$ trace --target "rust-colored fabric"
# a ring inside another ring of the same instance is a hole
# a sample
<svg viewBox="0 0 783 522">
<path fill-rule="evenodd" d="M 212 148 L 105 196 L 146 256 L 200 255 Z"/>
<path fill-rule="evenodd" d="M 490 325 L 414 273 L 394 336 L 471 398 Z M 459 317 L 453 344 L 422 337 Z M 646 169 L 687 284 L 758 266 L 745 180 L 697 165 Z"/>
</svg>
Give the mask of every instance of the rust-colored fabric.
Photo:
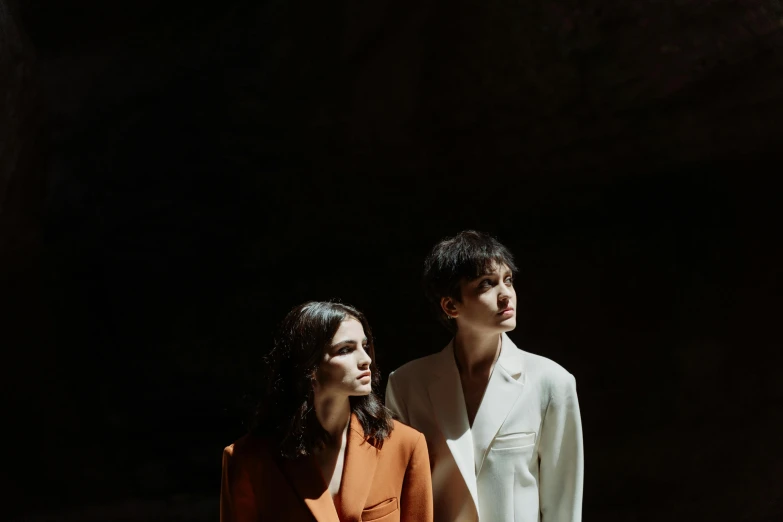
<svg viewBox="0 0 783 522">
<path fill-rule="evenodd" d="M 354 415 L 350 425 L 340 492 L 333 500 L 313 458 L 284 459 L 271 453 L 267 440 L 246 436 L 224 449 L 220 509 L 220 522 L 255 522 L 259 521 L 318 522 L 431 522 L 433 518 L 432 489 L 428 453 L 425 438 L 417 431 L 394 420 L 394 430 L 384 443 L 382 450 L 378 450 L 365 441 L 363 430 Z M 334 502 L 339 502 L 339 511 Z"/>
</svg>

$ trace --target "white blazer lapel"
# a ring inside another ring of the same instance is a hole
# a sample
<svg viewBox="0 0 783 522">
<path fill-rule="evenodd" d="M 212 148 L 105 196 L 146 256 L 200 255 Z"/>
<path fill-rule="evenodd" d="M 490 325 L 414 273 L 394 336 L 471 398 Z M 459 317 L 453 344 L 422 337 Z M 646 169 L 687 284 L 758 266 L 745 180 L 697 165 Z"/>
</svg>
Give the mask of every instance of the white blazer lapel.
<svg viewBox="0 0 783 522">
<path fill-rule="evenodd" d="M 492 373 L 474 421 L 472 430 L 474 442 L 475 475 L 478 476 L 490 445 L 511 411 L 521 393 L 524 386 L 524 377 L 522 359 L 522 354 L 506 334 L 502 334 L 501 353 Z"/>
<path fill-rule="evenodd" d="M 428 387 L 428 391 L 435 415 L 442 433 L 471 494 L 476 507 L 478 510 L 478 498 L 476 478 L 474 465 L 473 444 L 460 378 L 454 359 L 451 341 L 445 349 L 441 351 L 436 361 L 436 374 Z"/>
</svg>

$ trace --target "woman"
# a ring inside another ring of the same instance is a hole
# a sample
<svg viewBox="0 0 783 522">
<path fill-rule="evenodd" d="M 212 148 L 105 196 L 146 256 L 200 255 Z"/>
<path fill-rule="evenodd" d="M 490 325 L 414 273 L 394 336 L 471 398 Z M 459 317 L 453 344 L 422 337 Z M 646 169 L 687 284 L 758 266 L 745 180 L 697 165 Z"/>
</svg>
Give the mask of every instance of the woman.
<svg viewBox="0 0 783 522">
<path fill-rule="evenodd" d="M 345 522 L 349 521 L 406 522 L 432 521 L 432 494 L 428 452 L 424 437 L 418 432 L 391 419 L 390 414 L 372 390 L 379 382 L 370 327 L 363 315 L 353 307 L 335 302 L 308 302 L 293 309 L 284 320 L 274 347 L 267 359 L 269 372 L 268 393 L 258 409 L 252 432 L 224 449 L 221 495 L 221 522 L 288 521 Z"/>
<path fill-rule="evenodd" d="M 435 518 L 439 522 L 581 522 L 584 464 L 581 420 L 574 376 L 554 361 L 519 349 L 506 333 L 516 328 L 517 295 L 513 283 L 517 270 L 510 250 L 489 235 L 474 231 L 464 231 L 437 244 L 425 261 L 424 284 L 433 311 L 454 337 L 441 352 L 409 362 L 389 375 L 386 396 L 387 406 L 399 415 L 399 419 L 425 434 L 430 448 Z"/>
</svg>

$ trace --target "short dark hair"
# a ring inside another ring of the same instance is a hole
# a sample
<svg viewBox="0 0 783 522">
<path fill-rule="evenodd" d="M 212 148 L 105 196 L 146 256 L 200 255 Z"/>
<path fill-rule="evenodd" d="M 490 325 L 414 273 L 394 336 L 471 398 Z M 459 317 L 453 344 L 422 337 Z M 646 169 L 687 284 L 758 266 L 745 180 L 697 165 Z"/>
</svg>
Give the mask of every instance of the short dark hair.
<svg viewBox="0 0 783 522">
<path fill-rule="evenodd" d="M 472 230 L 465 230 L 436 244 L 424 262 L 423 280 L 426 296 L 440 322 L 452 333 L 456 333 L 456 323 L 445 316 L 440 304 L 442 298 L 446 296 L 461 302 L 460 282 L 464 279 L 473 280 L 489 272 L 493 264 L 507 265 L 515 275 L 517 270 L 512 254 L 506 247 L 490 235 Z"/>
<path fill-rule="evenodd" d="M 311 301 L 298 306 L 291 310 L 282 321 L 273 348 L 265 358 L 267 366 L 266 395 L 258 403 L 251 432 L 259 436 L 271 438 L 281 456 L 288 458 L 309 455 L 329 441 L 330 436 L 320 424 L 315 414 L 313 385 L 316 371 L 323 356 L 323 349 L 329 345 L 343 321 L 354 318 L 361 323 L 368 340 L 366 349 L 372 360 L 370 367 L 372 388 L 377 390 L 380 380 L 380 374 L 376 365 L 374 345 L 371 329 L 365 316 L 354 307 L 334 301 L 322 302 Z M 350 397 L 351 412 L 356 414 L 369 443 L 379 449 L 393 429 L 391 413 L 383 404 L 375 393 L 371 391 L 370 395 Z"/>
</svg>

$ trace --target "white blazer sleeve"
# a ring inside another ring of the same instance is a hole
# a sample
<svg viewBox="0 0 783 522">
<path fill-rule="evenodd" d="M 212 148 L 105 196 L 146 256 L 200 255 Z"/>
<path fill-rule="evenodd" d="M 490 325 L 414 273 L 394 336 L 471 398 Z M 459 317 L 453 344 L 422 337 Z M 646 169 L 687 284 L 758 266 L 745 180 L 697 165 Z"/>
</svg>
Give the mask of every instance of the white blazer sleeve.
<svg viewBox="0 0 783 522">
<path fill-rule="evenodd" d="M 391 372 L 388 379 L 387 384 L 385 398 L 385 406 L 390 409 L 397 419 L 404 424 L 409 424 L 407 416 L 407 408 L 401 396 L 395 388 L 395 385 L 400 385 L 394 382 L 394 372 Z"/>
<path fill-rule="evenodd" d="M 582 430 L 575 380 L 569 373 L 567 379 L 552 386 L 550 401 L 543 422 L 539 447 L 540 471 L 540 500 L 541 522 L 580 522 L 582 509 L 583 471 L 584 471 Z"/>
</svg>

